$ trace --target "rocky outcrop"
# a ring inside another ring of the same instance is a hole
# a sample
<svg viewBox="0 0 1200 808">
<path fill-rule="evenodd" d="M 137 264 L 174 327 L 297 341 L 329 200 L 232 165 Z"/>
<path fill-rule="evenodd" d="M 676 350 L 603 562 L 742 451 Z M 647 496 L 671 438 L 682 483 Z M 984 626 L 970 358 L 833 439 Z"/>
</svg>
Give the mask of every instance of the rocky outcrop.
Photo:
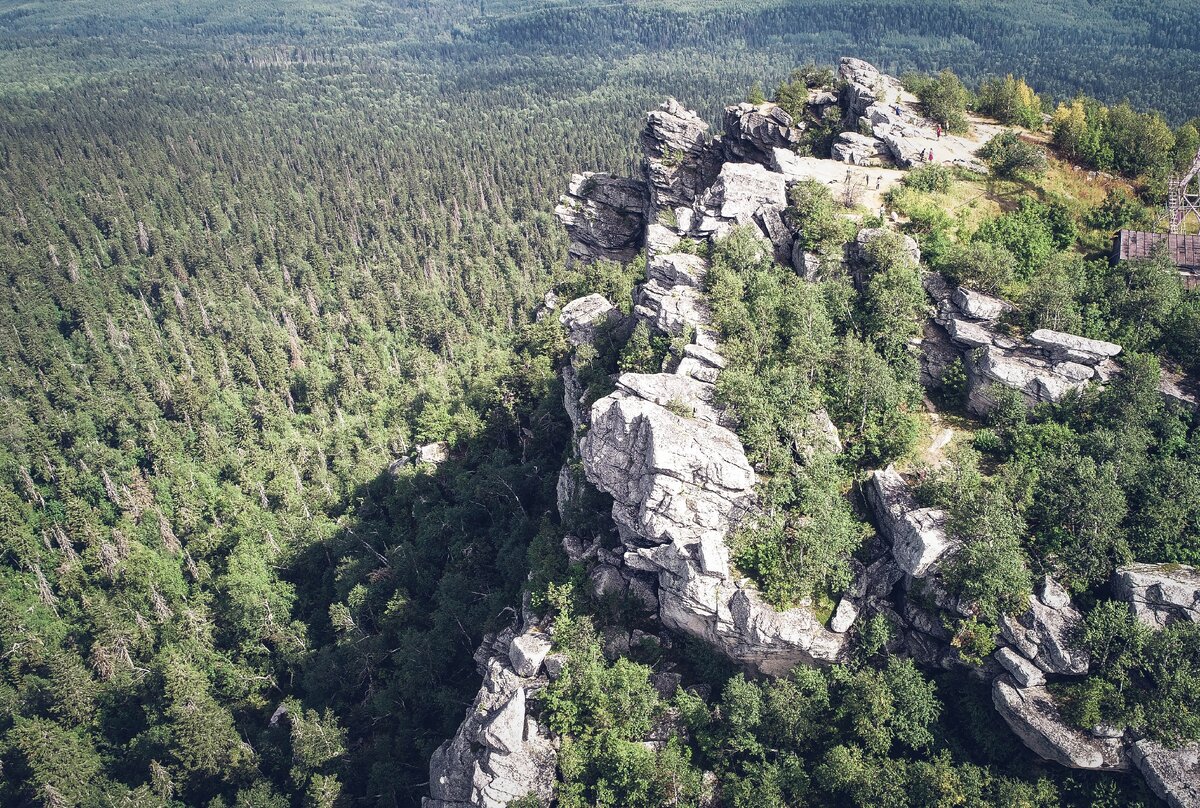
<svg viewBox="0 0 1200 808">
<path fill-rule="evenodd" d="M 707 305 L 700 287 L 708 266 L 707 261 L 695 255 L 675 253 L 666 255 L 652 255 L 647 270 L 647 282 L 641 286 L 636 295 L 635 314 L 661 333 L 675 337 L 682 336 L 689 327 L 695 328 L 695 324 L 707 321 Z"/>
<path fill-rule="evenodd" d="M 549 641 L 535 627 L 518 636 L 510 629 L 484 643 L 475 656 L 484 679 L 480 690 L 457 733 L 437 749 L 430 760 L 430 798 L 423 799 L 422 808 L 503 808 L 513 801 L 533 793 L 547 806 L 552 797 L 557 755 L 554 743 L 530 709 L 529 695 L 547 683 L 540 670 L 549 648 Z"/>
<path fill-rule="evenodd" d="M 724 117 L 725 131 L 723 141 L 728 159 L 733 161 L 758 163 L 770 167 L 774 149 L 792 149 L 800 142 L 804 129 L 804 123 L 794 121 L 791 115 L 775 103 L 766 102 L 757 105 L 746 103 L 726 107 Z"/>
<path fill-rule="evenodd" d="M 1200 571 L 1190 566 L 1175 564 L 1142 564 L 1129 565 L 1119 568 L 1113 578 L 1113 589 L 1115 596 L 1131 604 L 1134 612 L 1140 620 L 1151 628 L 1160 629 L 1176 621 L 1200 622 Z"/>
<path fill-rule="evenodd" d="M 572 301 L 562 308 L 559 318 L 569 344 L 574 347 L 595 342 L 600 329 L 620 317 L 620 313 L 615 306 L 600 294 L 591 294 Z"/>
<path fill-rule="evenodd" d="M 864 135 L 858 132 L 848 131 L 840 133 L 831 148 L 831 158 L 837 161 L 862 166 L 879 166 L 887 162 L 890 155 L 890 151 L 885 143 L 872 135 Z"/>
<path fill-rule="evenodd" d="M 1068 725 L 1062 717 L 1052 697 L 1044 687 L 1017 687 L 1011 676 L 1003 675 L 994 680 L 992 691 L 993 702 L 1000 715 L 1026 746 L 1041 757 L 1071 768 L 1091 770 L 1126 771 L 1130 770 L 1130 759 L 1123 736 L 1105 737 L 1078 730 Z"/>
<path fill-rule="evenodd" d="M 578 260 L 589 261 L 604 258 L 621 262 L 632 260 L 643 247 L 647 218 L 648 190 L 645 182 L 599 173 L 573 174 L 567 193 L 560 200 L 555 212 L 570 236 L 569 254 Z"/>
<path fill-rule="evenodd" d="M 764 209 L 783 210 L 786 206 L 785 179 L 783 175 L 771 171 L 756 163 L 724 163 L 713 185 L 709 187 L 699 202 L 703 217 L 696 228 L 703 235 L 719 237 L 735 224 L 752 224 Z"/>
<path fill-rule="evenodd" d="M 708 123 L 674 99 L 669 99 L 657 109 L 650 112 L 640 138 L 644 156 L 643 167 L 649 188 L 650 224 L 670 230 L 677 235 L 685 234 L 690 230 L 693 204 L 702 191 L 710 185 L 721 162 L 719 153 L 708 136 Z"/>
<path fill-rule="evenodd" d="M 862 60 L 843 56 L 839 64 L 838 75 L 843 83 L 840 100 L 843 111 L 842 130 L 857 131 L 859 127 L 859 122 L 867 113 L 869 109 L 879 103 L 888 103 L 897 98 L 901 90 L 897 80 L 880 72 L 876 67 Z"/>
<path fill-rule="evenodd" d="M 1073 648 L 1073 635 L 1081 623 L 1082 617 L 1063 588 L 1047 576 L 1039 585 L 1039 593 L 1030 597 L 1030 608 L 1016 617 L 1006 615 L 1001 618 L 1001 633 L 1004 639 L 1039 669 L 1050 674 L 1082 675 L 1087 672 L 1089 664 L 1086 654 Z"/>
<path fill-rule="evenodd" d="M 938 302 L 934 321 L 961 353 L 968 384 L 968 409 L 977 414 L 985 414 L 995 406 L 996 399 L 990 392 L 995 385 L 1018 391 L 1029 405 L 1058 402 L 1069 392 L 1081 389 L 1089 384 L 1107 382 L 1120 368 L 1113 359 L 1122 351 L 1119 345 L 1041 328 L 1023 340 L 1006 334 L 995 322 L 1011 307 L 1005 301 L 967 289 L 949 289 L 927 282 L 926 287 Z M 938 333 L 927 334 L 931 345 L 924 348 L 926 366 L 942 353 Z M 924 378 L 935 382 L 934 371 L 926 371 Z"/>
<path fill-rule="evenodd" d="M 1009 647 L 1002 647 L 995 652 L 995 658 L 1000 664 L 1012 677 L 1016 685 L 1021 688 L 1040 687 L 1046 683 L 1045 675 L 1039 668 L 1019 653 Z"/>
<path fill-rule="evenodd" d="M 654 609 L 664 626 L 705 640 L 739 662 L 767 673 L 784 673 L 796 664 L 841 659 L 848 644 L 847 632 L 857 616 L 857 605 L 844 599 L 828 629 L 805 606 L 780 612 L 763 601 L 753 586 L 735 576 L 727 543 L 728 533 L 755 513 L 755 474 L 740 443 L 715 405 L 715 379 L 724 365 L 699 289 L 708 264 L 687 253 L 651 256 L 646 284 L 638 291 L 635 315 L 663 334 L 693 336 L 673 372 L 621 374 L 614 392 L 596 401 L 584 418 L 588 428 L 578 447 L 587 482 L 613 498 L 612 515 L 622 546 L 619 552 L 572 546 L 567 552 L 590 563 L 592 590 L 609 595 L 630 595 Z M 739 190 L 736 205 L 744 204 L 746 194 L 758 201 L 782 197 L 783 187 L 759 165 L 748 167 L 756 190 Z M 812 443 L 829 452 L 841 447 L 827 415 L 815 413 Z M 736 188 L 740 174 L 723 170 L 722 194 Z M 748 208 L 717 209 L 737 217 Z M 604 307 L 595 302 L 578 308 L 599 312 Z M 723 206 L 734 201 L 725 195 L 713 203 Z M 576 311 L 575 304 L 568 304 L 563 313 Z"/>
<path fill-rule="evenodd" d="M 1013 309 L 1012 305 L 1003 299 L 975 291 L 965 287 L 958 287 L 953 291 L 952 296 L 954 304 L 969 321 L 994 321 Z"/>
<path fill-rule="evenodd" d="M 945 527 L 948 516 L 943 509 L 918 507 L 910 491 L 908 484 L 893 467 L 874 471 L 864 491 L 872 507 L 876 523 L 890 542 L 893 556 L 898 566 L 907 574 L 916 577 L 924 577 L 938 568 L 939 562 L 958 548 L 959 544 L 948 536 Z"/>
<path fill-rule="evenodd" d="M 1172 808 L 1200 808 L 1200 743 L 1192 743 L 1178 749 L 1168 749 L 1148 739 L 1143 739 L 1134 744 L 1131 751 L 1133 763 L 1142 774 L 1152 791 Z"/>
<path fill-rule="evenodd" d="M 587 479 L 614 499 L 612 514 L 626 549 L 624 565 L 636 570 L 653 570 L 658 576 L 659 616 L 666 626 L 707 641 L 740 662 L 767 673 L 782 673 L 800 663 L 839 659 L 846 646 L 846 635 L 825 629 L 808 609 L 800 608 L 780 612 L 763 602 L 757 592 L 734 577 L 725 540 L 732 527 L 751 513 L 756 477 L 735 434 L 711 420 L 680 415 L 677 410 L 633 393 L 659 384 L 629 373 L 621 378 L 620 389 L 592 406 L 590 431 L 580 444 Z M 685 407 L 703 407 L 702 383 L 692 382 L 697 394 L 678 399 Z"/>
</svg>

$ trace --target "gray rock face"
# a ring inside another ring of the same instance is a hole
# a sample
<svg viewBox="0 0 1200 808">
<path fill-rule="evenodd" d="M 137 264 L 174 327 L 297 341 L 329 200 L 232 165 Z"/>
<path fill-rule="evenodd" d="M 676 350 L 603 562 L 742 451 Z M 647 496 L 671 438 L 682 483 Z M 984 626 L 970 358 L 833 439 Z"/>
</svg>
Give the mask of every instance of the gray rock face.
<svg viewBox="0 0 1200 808">
<path fill-rule="evenodd" d="M 567 193 L 560 200 L 554 212 L 571 237 L 569 254 L 578 260 L 587 261 L 605 258 L 621 262 L 632 260 L 642 248 L 647 221 L 648 189 L 645 182 L 598 173 L 573 174 Z"/>
<path fill-rule="evenodd" d="M 539 631 L 528 631 L 512 639 L 509 651 L 510 662 L 515 673 L 524 678 L 528 678 L 537 676 L 546 657 L 550 652 L 552 645 L 550 638 L 545 634 Z"/>
<path fill-rule="evenodd" d="M 1112 343 L 1090 339 L 1066 333 L 1043 329 L 1039 329 L 1030 334 L 1029 341 L 1046 349 L 1052 354 L 1062 356 L 1074 361 L 1095 365 L 1107 358 L 1115 357 L 1122 352 L 1121 346 Z"/>
<path fill-rule="evenodd" d="M 927 389 L 938 389 L 942 387 L 944 375 L 953 363 L 961 357 L 961 350 L 953 341 L 945 327 L 932 320 L 927 320 L 923 327 L 920 358 L 921 384 Z"/>
<path fill-rule="evenodd" d="M 616 499 L 613 516 L 626 535 L 653 544 L 703 545 L 715 564 L 717 555 L 724 554 L 723 538 L 731 522 L 751 505 L 756 478 L 735 435 L 725 428 L 705 420 L 681 417 L 663 406 L 627 392 L 641 385 L 635 374 L 625 374 L 626 388 L 598 400 L 591 410 L 591 428 L 580 444 L 587 478 Z"/>
<path fill-rule="evenodd" d="M 560 470 L 556 483 L 556 506 L 561 519 L 567 520 L 568 516 L 576 505 L 579 481 L 574 471 L 569 464 L 565 464 Z"/>
<path fill-rule="evenodd" d="M 652 281 L 640 289 L 635 313 L 658 331 L 671 336 L 682 336 L 687 328 L 692 323 L 707 310 L 707 304 L 701 291 L 695 287 L 680 285 L 665 288 Z"/>
<path fill-rule="evenodd" d="M 1009 647 L 1003 647 L 995 652 L 996 659 L 1011 676 L 1020 688 L 1039 687 L 1046 683 L 1045 674 L 1031 662 Z"/>
<path fill-rule="evenodd" d="M 1078 390 L 1092 383 L 1104 383 L 1120 369 L 1112 359 L 1121 351 L 1120 346 L 1044 329 L 1036 331 L 1024 343 L 999 331 L 993 322 L 1010 307 L 1005 301 L 962 288 L 948 292 L 938 300 L 935 321 L 961 352 L 968 379 L 968 409 L 977 414 L 987 414 L 995 405 L 995 398 L 990 392 L 994 385 L 1019 391 L 1029 406 L 1060 401 L 1068 392 Z"/>
<path fill-rule="evenodd" d="M 1048 577 L 1043 583 L 1040 595 L 1030 595 L 1030 609 L 1015 618 L 1007 615 L 1001 617 L 1001 633 L 1005 640 L 1042 671 L 1053 674 L 1083 675 L 1087 672 L 1089 664 L 1086 654 L 1071 647 L 1071 636 L 1082 621 L 1082 616 L 1070 603 L 1064 591 Z"/>
<path fill-rule="evenodd" d="M 1130 769 L 1129 756 L 1122 738 L 1101 738 L 1069 726 L 1062 718 L 1049 692 L 1043 687 L 1017 688 L 1012 678 L 1005 675 L 994 680 L 992 692 L 993 702 L 1001 716 L 1028 748 L 1043 758 L 1071 768 L 1091 770 L 1126 771 Z"/>
<path fill-rule="evenodd" d="M 794 240 L 794 234 L 785 217 L 785 208 L 778 206 L 763 205 L 753 219 L 772 246 L 774 256 L 776 261 L 786 266 L 791 260 Z"/>
<path fill-rule="evenodd" d="M 997 319 L 1013 308 L 1007 301 L 963 287 L 958 287 L 953 293 L 953 300 L 963 314 L 969 319 L 991 321 Z"/>
<path fill-rule="evenodd" d="M 807 609 L 778 612 L 733 578 L 725 536 L 753 505 L 755 476 L 735 435 L 723 427 L 705 420 L 682 418 L 659 404 L 642 399 L 622 389 L 593 405 L 590 431 L 580 444 L 585 470 L 591 482 L 614 498 L 613 515 L 627 548 L 658 571 L 660 617 L 665 625 L 709 641 L 735 659 L 766 672 L 782 672 L 803 661 L 838 658 L 845 647 L 844 636 L 825 630 Z"/>
<path fill-rule="evenodd" d="M 649 262 L 647 272 L 648 280 L 657 283 L 666 288 L 677 285 L 699 288 L 709 267 L 707 261 L 700 256 L 682 253 L 654 255 Z"/>
<path fill-rule="evenodd" d="M 794 121 L 790 114 L 774 103 L 767 102 L 757 105 L 743 103 L 725 108 L 724 122 L 724 143 L 729 159 L 747 162 L 756 162 L 766 166 L 771 165 L 772 151 L 777 148 L 791 148 L 800 141 L 804 126 Z"/>
<path fill-rule="evenodd" d="M 945 533 L 946 511 L 934 508 L 919 508 L 913 499 L 908 485 L 896 470 L 890 466 L 886 469 L 874 471 L 865 491 L 881 531 L 891 541 L 893 555 L 899 567 L 908 574 L 920 578 L 936 571 L 941 561 L 960 546 Z"/>
<path fill-rule="evenodd" d="M 440 441 L 417 446 L 417 462 L 421 464 L 437 466 L 449 459 L 449 446 L 444 442 Z"/>
<path fill-rule="evenodd" d="M 893 101 L 899 90 L 899 83 L 893 78 L 885 75 L 872 65 L 859 59 L 845 57 L 840 60 L 838 71 L 839 78 L 844 82 L 841 97 L 842 108 L 845 112 L 842 122 L 842 130 L 857 130 L 859 119 L 865 116 L 868 110 L 878 102 Z"/>
<path fill-rule="evenodd" d="M 1134 764 L 1143 775 L 1150 788 L 1172 808 L 1200 808 L 1200 743 L 1191 743 L 1179 749 L 1170 750 L 1148 739 L 1144 739 L 1134 744 L 1131 751 Z"/>
<path fill-rule="evenodd" d="M 1200 387 L 1194 379 L 1164 369 L 1160 375 L 1159 391 L 1166 400 L 1194 412 L 1200 409 Z"/>
<path fill-rule="evenodd" d="M 896 125 L 883 124 L 874 126 L 874 133 L 885 145 L 895 164 L 899 166 L 909 168 L 924 164 L 926 161 L 924 157 L 927 142 L 933 138 L 934 133 L 928 130 L 923 130 Z"/>
<path fill-rule="evenodd" d="M 617 308 L 600 294 L 591 294 L 572 301 L 562 308 L 559 317 L 566 334 L 567 341 L 573 347 L 594 342 L 599 328 L 621 315 Z"/>
<path fill-rule="evenodd" d="M 640 136 L 644 155 L 643 167 L 650 190 L 650 208 L 657 216 L 660 212 L 671 211 L 676 218 L 677 231 L 684 234 L 691 224 L 682 220 L 681 212 L 690 211 L 699 193 L 710 184 L 720 163 L 719 153 L 711 146 L 708 136 L 708 125 L 694 112 L 686 108 L 674 99 L 669 99 L 658 108 L 648 113 L 646 125 Z"/>
<path fill-rule="evenodd" d="M 522 676 L 513 670 L 508 654 L 501 649 L 484 662 L 482 687 L 458 732 L 435 751 L 430 764 L 430 797 L 423 800 L 423 808 L 504 808 L 509 802 L 533 793 L 547 805 L 551 799 L 557 756 L 553 742 L 527 709 L 527 691 L 544 685 L 546 680 Z M 510 648 L 522 642 L 522 638 L 513 638 L 511 629 L 491 644 Z M 531 661 L 519 653 L 523 665 L 528 668 Z M 489 652 L 487 644 L 480 651 Z"/>
<path fill-rule="evenodd" d="M 707 320 L 707 304 L 699 287 L 708 267 L 706 260 L 694 255 L 675 253 L 653 256 L 648 267 L 648 280 L 636 294 L 637 303 L 635 313 L 658 331 L 671 336 L 682 336 L 688 327 Z"/>
<path fill-rule="evenodd" d="M 705 217 L 700 226 L 701 232 L 720 233 L 733 224 L 750 224 L 762 208 L 782 209 L 786 206 L 785 177 L 781 174 L 775 173 L 756 163 L 725 163 L 712 186 L 706 191 L 700 202 Z"/>
<path fill-rule="evenodd" d="M 1118 568 L 1113 580 L 1114 595 L 1132 604 L 1134 612 L 1141 621 L 1152 628 L 1159 629 L 1177 621 L 1200 622 L 1200 570 L 1185 565 L 1169 564 L 1134 564 Z"/>
<path fill-rule="evenodd" d="M 856 620 L 859 614 L 859 610 L 853 600 L 848 598 L 842 598 L 839 602 L 830 624 L 830 630 L 837 633 L 843 633 L 849 630 Z"/>
<path fill-rule="evenodd" d="M 618 388 L 639 398 L 669 409 L 675 414 L 699 419 L 715 424 L 720 422 L 720 414 L 713 408 L 714 386 L 684 375 L 664 373 L 654 374 L 642 374 L 626 373 L 619 378 L 617 384 Z"/>
<path fill-rule="evenodd" d="M 831 158 L 837 161 L 862 166 L 880 166 L 889 158 L 890 154 L 886 144 L 881 140 L 871 135 L 865 135 L 852 131 L 840 133 L 831 148 Z"/>
<path fill-rule="evenodd" d="M 826 410 L 822 408 L 810 414 L 807 426 L 795 440 L 793 448 L 797 455 L 806 461 L 811 461 L 818 451 L 833 454 L 841 454 L 844 448 L 837 428 Z"/>
<path fill-rule="evenodd" d="M 673 98 L 669 98 L 656 109 L 647 113 L 647 123 L 641 134 L 642 149 L 648 156 L 661 157 L 677 154 L 699 156 L 707 150 L 708 124 L 698 115 Z"/>
</svg>

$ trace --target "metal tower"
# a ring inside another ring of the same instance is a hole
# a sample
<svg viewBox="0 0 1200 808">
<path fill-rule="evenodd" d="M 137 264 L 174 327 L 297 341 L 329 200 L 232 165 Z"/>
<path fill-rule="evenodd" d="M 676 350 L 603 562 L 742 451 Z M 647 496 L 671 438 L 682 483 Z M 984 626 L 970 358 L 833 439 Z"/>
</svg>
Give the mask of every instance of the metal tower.
<svg viewBox="0 0 1200 808">
<path fill-rule="evenodd" d="M 1169 233 L 1174 234 L 1182 234 L 1184 221 L 1190 216 L 1195 218 L 1200 224 L 1200 150 L 1188 170 L 1182 175 L 1173 175 L 1169 181 L 1168 200 Z"/>
</svg>

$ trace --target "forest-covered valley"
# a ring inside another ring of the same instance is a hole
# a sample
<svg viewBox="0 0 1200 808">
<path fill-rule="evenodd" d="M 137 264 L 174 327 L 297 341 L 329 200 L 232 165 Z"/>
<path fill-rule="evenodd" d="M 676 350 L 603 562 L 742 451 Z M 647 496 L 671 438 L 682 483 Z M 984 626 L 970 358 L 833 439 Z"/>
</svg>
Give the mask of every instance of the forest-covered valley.
<svg viewBox="0 0 1200 808">
<path fill-rule="evenodd" d="M 567 237 L 551 213 L 571 171 L 635 172 L 645 111 L 673 95 L 712 121 L 756 82 L 773 89 L 798 65 L 854 53 L 893 73 L 951 67 L 968 83 L 1013 72 L 1026 77 L 1047 103 L 1083 95 L 1160 111 L 1174 127 L 1200 114 L 1200 12 L 1193 3 L 1040 2 L 572 3 L 454 2 L 82 2 L 0 4 L 0 357 L 0 579 L 0 805 L 411 806 L 428 793 L 430 755 L 458 726 L 480 682 L 472 657 L 484 634 L 509 624 L 528 579 L 567 577 L 554 486 L 572 439 L 557 370 L 568 348 L 554 318 L 534 319 L 546 291 L 566 300 L 592 290 L 629 301 L 631 271 L 567 265 Z M 794 685 L 815 698 L 811 721 L 854 725 L 853 704 L 894 683 L 924 719 L 894 732 L 915 750 L 938 721 L 949 748 L 899 765 L 945 775 L 950 754 L 1000 768 L 985 789 L 995 804 L 1155 804 L 1140 784 L 1043 767 L 1006 738 L 979 731 L 981 695 L 956 679 L 939 690 L 945 708 L 929 708 L 931 687 L 895 665 L 885 673 L 820 674 Z M 725 710 L 685 701 L 704 753 L 752 783 L 769 746 L 776 769 L 836 746 L 830 737 L 793 747 L 719 718 L 793 697 L 790 681 L 751 683 L 697 650 L 694 666 L 727 694 Z M 1011 455 L 1052 451 L 1015 423 L 996 428 Z M 1078 303 L 1100 328 L 1125 321 L 1081 295 Z M 1163 415 L 1158 442 L 1180 452 L 1178 428 Z M 423 464 L 419 446 L 446 444 L 445 463 Z M 587 656 L 596 639 L 577 626 L 574 651 Z M 1179 357 L 1149 337 L 1141 347 Z M 1096 428 L 1080 414 L 1076 432 Z"/>
</svg>

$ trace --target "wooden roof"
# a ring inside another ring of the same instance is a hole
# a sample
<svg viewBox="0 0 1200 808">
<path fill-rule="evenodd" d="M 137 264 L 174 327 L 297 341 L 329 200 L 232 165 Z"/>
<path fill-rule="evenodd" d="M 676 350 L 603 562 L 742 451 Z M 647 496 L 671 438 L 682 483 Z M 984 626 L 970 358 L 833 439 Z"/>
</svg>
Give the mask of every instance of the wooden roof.
<svg viewBox="0 0 1200 808">
<path fill-rule="evenodd" d="M 1114 259 L 1119 261 L 1146 259 L 1152 257 L 1154 250 L 1161 244 L 1165 243 L 1167 252 L 1175 264 L 1182 270 L 1200 271 L 1200 235 L 1183 235 L 1125 230 L 1121 230 L 1117 235 L 1114 247 Z"/>
</svg>

